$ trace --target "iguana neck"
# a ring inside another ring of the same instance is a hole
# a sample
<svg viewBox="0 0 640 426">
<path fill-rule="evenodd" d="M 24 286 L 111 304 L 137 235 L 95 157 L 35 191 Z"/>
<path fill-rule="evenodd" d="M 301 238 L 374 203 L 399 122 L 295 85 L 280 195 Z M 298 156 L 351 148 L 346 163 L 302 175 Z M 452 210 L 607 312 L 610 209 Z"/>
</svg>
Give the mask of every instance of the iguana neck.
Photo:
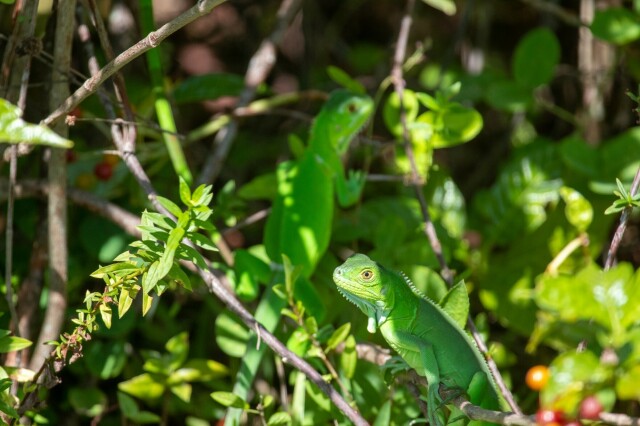
<svg viewBox="0 0 640 426">
<path fill-rule="evenodd" d="M 418 307 L 418 299 L 409 286 L 409 284 L 402 275 L 390 271 L 383 279 L 389 281 L 385 287 L 386 293 L 384 296 L 384 307 L 381 308 L 387 312 L 386 321 L 390 320 L 394 321 L 415 318 Z M 384 324 L 380 322 L 379 326 Z"/>
</svg>

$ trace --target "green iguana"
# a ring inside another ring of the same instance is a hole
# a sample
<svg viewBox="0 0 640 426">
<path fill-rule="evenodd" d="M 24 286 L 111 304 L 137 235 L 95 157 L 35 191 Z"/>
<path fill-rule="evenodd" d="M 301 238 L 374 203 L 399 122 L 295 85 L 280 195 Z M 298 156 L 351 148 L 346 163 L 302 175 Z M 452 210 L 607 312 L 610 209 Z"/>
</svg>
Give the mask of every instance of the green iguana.
<svg viewBox="0 0 640 426">
<path fill-rule="evenodd" d="M 372 333 L 379 329 L 387 342 L 408 364 L 427 380 L 427 398 L 429 422 L 433 425 L 439 425 L 443 423 L 437 412 L 445 404 L 439 394 L 440 385 L 466 392 L 472 403 L 487 409 L 500 410 L 501 400 L 493 378 L 484 359 L 474 343 L 463 328 L 464 323 L 449 315 L 444 308 L 423 296 L 404 275 L 389 270 L 362 254 L 355 254 L 334 270 L 333 278 L 340 293 L 362 310 L 368 317 L 368 331 Z M 453 408 L 452 414 L 465 416 Z M 463 297 L 468 298 L 465 288 Z"/>
<path fill-rule="evenodd" d="M 346 207 L 353 204 L 359 199 L 364 183 L 363 174 L 350 172 L 347 177 L 342 164 L 342 157 L 346 152 L 352 140 L 365 124 L 373 111 L 373 101 L 368 96 L 340 90 L 332 93 L 313 123 L 307 148 L 298 160 L 281 164 L 278 169 L 278 193 L 266 223 L 264 240 L 267 253 L 273 262 L 282 263 L 282 254 L 288 256 L 292 264 L 302 266 L 301 276 L 308 278 L 313 272 L 320 258 L 324 255 L 329 243 L 334 213 L 334 196 L 340 205 Z M 259 365 L 265 345 L 257 345 L 259 338 L 253 335 L 247 346 L 233 391 L 238 396 L 246 398 Z M 270 331 L 274 330 L 280 318 L 280 312 L 287 303 L 270 288 L 256 309 L 256 318 Z M 230 408 L 224 424 L 236 426 L 239 422 L 241 410 Z M 273 281 L 278 282 L 283 279 L 282 272 Z"/>
<path fill-rule="evenodd" d="M 342 162 L 342 157 L 346 152 L 351 141 L 368 120 L 373 110 L 373 101 L 368 96 L 357 94 L 344 90 L 339 90 L 332 93 L 313 123 L 307 148 L 301 158 L 293 163 L 285 163 L 278 171 L 278 195 L 274 203 L 265 227 L 265 244 L 268 255 L 274 262 L 281 263 L 282 254 L 286 254 L 294 265 L 303 265 L 303 276 L 310 276 L 320 258 L 324 255 L 329 243 L 334 213 L 334 198 L 337 194 L 339 205 L 346 207 L 355 203 L 359 198 L 364 185 L 364 175 L 351 171 L 347 177 Z"/>
</svg>

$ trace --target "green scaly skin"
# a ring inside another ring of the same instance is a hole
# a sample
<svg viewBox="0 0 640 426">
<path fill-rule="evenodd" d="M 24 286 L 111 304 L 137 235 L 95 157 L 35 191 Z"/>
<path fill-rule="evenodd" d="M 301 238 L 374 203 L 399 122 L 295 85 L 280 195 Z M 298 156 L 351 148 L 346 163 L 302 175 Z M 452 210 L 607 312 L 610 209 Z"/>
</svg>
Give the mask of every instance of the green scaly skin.
<svg viewBox="0 0 640 426">
<path fill-rule="evenodd" d="M 337 194 L 338 203 L 343 207 L 353 205 L 360 197 L 364 184 L 364 174 L 351 171 L 347 177 L 341 160 L 354 137 L 368 120 L 373 110 L 373 102 L 368 96 L 356 94 L 343 90 L 333 92 L 314 121 L 308 146 L 301 159 L 293 164 L 287 162 L 278 172 L 278 196 L 274 202 L 265 230 L 265 244 L 268 255 L 275 263 L 282 263 L 282 253 L 288 256 L 293 265 L 303 265 L 302 275 L 308 277 L 312 274 L 318 261 L 325 253 L 329 243 L 334 212 L 334 198 Z"/>
<path fill-rule="evenodd" d="M 427 396 L 429 422 L 433 425 L 443 424 L 439 410 L 444 404 L 439 394 L 440 384 L 452 389 L 456 389 L 466 392 L 471 402 L 486 409 L 500 410 L 501 402 L 496 385 L 484 359 L 468 335 L 439 305 L 420 295 L 410 282 L 402 275 L 389 270 L 362 254 L 355 254 L 334 270 L 333 278 L 340 293 L 362 310 L 368 317 L 368 331 L 372 333 L 379 329 L 387 342 L 418 374 L 426 377 L 428 383 Z M 459 411 L 453 410 L 450 418 L 458 417 L 454 421 L 460 421 Z M 471 424 L 483 424 L 480 422 L 471 422 Z"/>
<path fill-rule="evenodd" d="M 364 174 L 351 172 L 347 177 L 342 164 L 342 157 L 346 152 L 352 140 L 365 124 L 373 111 L 373 101 L 367 96 L 340 90 L 332 93 L 313 123 L 307 148 L 299 161 L 283 163 L 278 170 L 278 194 L 266 223 L 264 242 L 268 255 L 276 263 L 282 263 L 282 254 L 286 254 L 294 265 L 302 265 L 302 275 L 308 278 L 325 252 L 329 243 L 334 211 L 334 199 L 337 195 L 339 205 L 346 207 L 355 203 L 360 197 L 364 183 Z M 265 345 L 257 345 L 259 339 L 255 335 L 250 338 L 233 390 L 236 395 L 246 398 L 261 361 Z M 279 322 L 280 314 L 286 303 L 270 287 L 256 309 L 256 318 L 268 331 L 273 331 Z M 229 409 L 225 421 L 226 426 L 239 425 L 241 409 Z M 273 278 L 273 283 L 282 282 L 283 276 L 281 272 Z"/>
</svg>

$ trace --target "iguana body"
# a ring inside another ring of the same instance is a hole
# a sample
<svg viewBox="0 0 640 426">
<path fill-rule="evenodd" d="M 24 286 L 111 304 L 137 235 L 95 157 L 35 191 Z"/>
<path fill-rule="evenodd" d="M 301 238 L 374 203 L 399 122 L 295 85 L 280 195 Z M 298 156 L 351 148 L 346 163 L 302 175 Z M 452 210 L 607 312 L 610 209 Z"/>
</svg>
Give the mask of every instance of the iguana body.
<svg viewBox="0 0 640 426">
<path fill-rule="evenodd" d="M 443 405 L 438 392 L 440 383 L 451 389 L 460 389 L 467 393 L 472 403 L 488 409 L 500 409 L 499 393 L 484 359 L 463 328 L 438 305 L 430 300 L 421 296 L 404 276 L 389 270 L 361 254 L 355 254 L 335 270 L 333 277 L 339 291 L 350 301 L 358 306 L 369 317 L 368 330 L 372 333 L 379 329 L 387 342 L 417 373 L 426 377 L 428 383 L 427 398 L 430 424 L 441 424 L 436 412 Z"/>
<path fill-rule="evenodd" d="M 373 102 L 369 97 L 341 90 L 332 93 L 313 123 L 307 148 L 299 160 L 281 164 L 278 170 L 278 193 L 267 221 L 264 240 L 267 253 L 273 262 L 282 263 L 282 254 L 287 255 L 293 265 L 302 265 L 302 276 L 307 278 L 312 274 L 318 262 L 328 247 L 332 225 L 336 194 L 340 205 L 347 206 L 353 204 L 359 198 L 364 182 L 362 175 L 352 174 L 347 178 L 342 163 L 342 158 L 352 140 L 365 124 L 373 110 Z M 254 335 L 247 344 L 247 351 L 243 359 L 233 391 L 238 396 L 246 398 L 250 387 L 259 366 L 265 345 L 259 345 L 259 337 Z M 286 302 L 270 288 L 256 309 L 256 318 L 268 331 L 274 331 Z M 239 423 L 241 410 L 230 408 L 224 425 L 234 426 Z M 274 279 L 274 283 L 282 282 L 283 276 L 280 272 Z"/>
<path fill-rule="evenodd" d="M 303 276 L 310 276 L 320 258 L 326 250 L 329 242 L 334 211 L 334 198 L 336 194 L 340 205 L 345 207 L 355 203 L 359 197 L 364 183 L 362 175 L 351 173 L 347 179 L 341 159 L 355 135 L 359 132 L 369 118 L 373 109 L 373 102 L 369 97 L 342 90 L 333 92 L 314 121 L 311 131 L 308 146 L 301 158 L 292 164 L 287 162 L 278 171 L 278 194 L 266 224 L 265 235 L 265 243 L 268 255 L 274 262 L 282 263 L 282 254 L 286 254 L 294 265 L 303 265 Z"/>
</svg>

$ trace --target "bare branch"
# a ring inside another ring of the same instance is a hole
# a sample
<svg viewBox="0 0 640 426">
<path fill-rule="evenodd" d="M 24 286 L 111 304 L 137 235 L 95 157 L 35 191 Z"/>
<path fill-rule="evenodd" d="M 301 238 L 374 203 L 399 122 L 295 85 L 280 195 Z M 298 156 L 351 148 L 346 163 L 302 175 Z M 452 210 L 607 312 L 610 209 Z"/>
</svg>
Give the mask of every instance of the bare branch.
<svg viewBox="0 0 640 426">
<path fill-rule="evenodd" d="M 447 264 L 442 251 L 442 246 L 439 240 L 429 213 L 427 202 L 422 189 L 422 185 L 411 143 L 403 100 L 404 83 L 403 72 L 403 65 L 406 55 L 406 49 L 409 32 L 412 22 L 412 16 L 415 0 L 408 0 L 405 13 L 402 19 L 395 51 L 391 77 L 394 87 L 399 99 L 401 124 L 404 149 L 410 164 L 413 184 L 417 198 L 419 202 L 424 222 L 424 231 L 441 268 L 441 275 L 450 286 L 453 282 L 453 274 Z M 484 356 L 488 366 L 502 394 L 516 414 L 521 412 L 510 391 L 507 387 L 493 359 L 489 356 L 488 349 L 477 329 L 472 319 L 468 316 L 467 325 L 478 348 Z"/>
<path fill-rule="evenodd" d="M 620 219 L 619 224 L 615 232 L 608 250 L 604 269 L 606 270 L 610 269 L 613 265 L 615 257 L 626 228 L 629 217 L 634 207 L 626 207 L 622 213 Z M 640 166 L 636 173 L 630 189 L 629 195 L 632 197 L 638 192 L 638 188 L 640 185 Z"/>
<path fill-rule="evenodd" d="M 150 33 L 143 39 L 119 55 L 113 60 L 106 65 L 96 74 L 84 82 L 82 86 L 62 103 L 59 107 L 43 120 L 43 124 L 50 125 L 66 115 L 72 110 L 81 102 L 90 95 L 110 77 L 127 64 L 147 51 L 157 46 L 165 39 L 186 25 L 198 18 L 209 13 L 213 9 L 227 0 L 199 0 L 197 4 L 160 28 L 156 31 Z"/>
<path fill-rule="evenodd" d="M 268 38 L 264 40 L 251 59 L 245 77 L 245 88 L 241 94 L 238 104 L 239 108 L 247 106 L 255 96 L 257 87 L 266 80 L 276 60 L 276 47 L 280 42 L 287 28 L 302 4 L 302 0 L 283 0 L 277 14 L 277 23 L 275 29 Z M 197 181 L 199 183 L 212 183 L 216 178 L 236 136 L 238 125 L 236 121 L 232 120 L 223 128 L 216 135 L 211 153 L 207 158 Z"/>
</svg>

